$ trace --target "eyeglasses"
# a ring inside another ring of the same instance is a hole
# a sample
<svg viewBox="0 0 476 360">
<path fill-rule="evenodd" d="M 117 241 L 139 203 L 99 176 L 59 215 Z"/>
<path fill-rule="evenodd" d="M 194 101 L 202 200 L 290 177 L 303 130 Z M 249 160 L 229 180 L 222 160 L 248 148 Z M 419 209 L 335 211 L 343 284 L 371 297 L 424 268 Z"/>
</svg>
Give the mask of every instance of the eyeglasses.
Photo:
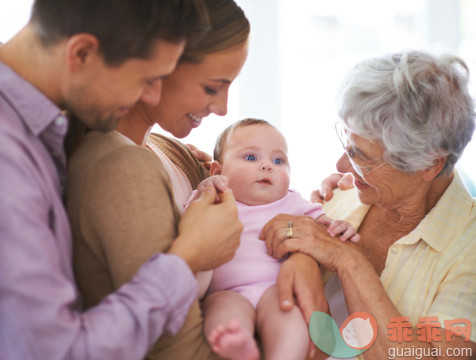
<svg viewBox="0 0 476 360">
<path fill-rule="evenodd" d="M 350 132 L 344 125 L 340 120 L 335 125 L 336 133 L 351 164 L 356 173 L 360 176 L 365 180 L 365 175 L 369 174 L 388 163 L 384 162 L 375 166 L 362 165 L 369 161 L 362 158 L 354 149 L 349 142 L 349 136 Z"/>
</svg>

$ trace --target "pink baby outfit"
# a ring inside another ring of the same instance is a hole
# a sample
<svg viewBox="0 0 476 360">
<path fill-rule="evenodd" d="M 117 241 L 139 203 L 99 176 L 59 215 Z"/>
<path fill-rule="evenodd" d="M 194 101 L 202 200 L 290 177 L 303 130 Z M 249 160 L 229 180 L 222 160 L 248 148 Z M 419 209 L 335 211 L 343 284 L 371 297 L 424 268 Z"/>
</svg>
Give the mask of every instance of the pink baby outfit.
<svg viewBox="0 0 476 360">
<path fill-rule="evenodd" d="M 240 219 L 244 226 L 240 244 L 233 259 L 213 271 L 212 279 L 207 294 L 220 290 L 228 290 L 236 292 L 246 297 L 255 308 L 266 289 L 275 284 L 281 263 L 267 254 L 265 242 L 258 238 L 265 224 L 278 214 L 301 215 L 307 215 L 316 218 L 324 214 L 320 204 L 310 202 L 301 197 L 299 193 L 289 189 L 287 195 L 272 203 L 262 205 L 250 206 L 237 202 Z"/>
</svg>

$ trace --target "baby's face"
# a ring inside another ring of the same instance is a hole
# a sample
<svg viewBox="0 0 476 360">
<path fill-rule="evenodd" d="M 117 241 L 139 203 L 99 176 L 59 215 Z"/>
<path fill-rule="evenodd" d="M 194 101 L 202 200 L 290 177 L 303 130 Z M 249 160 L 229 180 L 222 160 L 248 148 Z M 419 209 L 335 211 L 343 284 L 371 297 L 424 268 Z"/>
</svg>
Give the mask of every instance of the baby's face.
<svg viewBox="0 0 476 360">
<path fill-rule="evenodd" d="M 264 125 L 254 125 L 237 129 L 229 135 L 223 158 L 222 174 L 228 177 L 229 181 L 228 185 L 232 190 L 237 201 L 249 205 L 260 205 L 273 202 L 285 196 L 288 190 L 290 181 L 290 167 L 287 156 L 287 147 L 285 139 L 279 131 L 273 127 Z"/>
</svg>

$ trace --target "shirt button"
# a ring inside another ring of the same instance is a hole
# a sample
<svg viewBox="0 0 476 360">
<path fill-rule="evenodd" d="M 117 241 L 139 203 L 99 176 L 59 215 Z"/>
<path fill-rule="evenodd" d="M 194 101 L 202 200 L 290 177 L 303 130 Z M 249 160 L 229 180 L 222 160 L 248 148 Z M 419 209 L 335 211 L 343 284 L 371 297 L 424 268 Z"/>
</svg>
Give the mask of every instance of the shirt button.
<svg viewBox="0 0 476 360">
<path fill-rule="evenodd" d="M 391 251 L 393 254 L 397 254 L 399 251 L 397 246 L 393 246 L 391 247 Z"/>
<path fill-rule="evenodd" d="M 55 125 L 58 126 L 62 126 L 64 125 L 66 121 L 64 117 L 62 116 L 58 116 L 55 120 Z"/>
</svg>

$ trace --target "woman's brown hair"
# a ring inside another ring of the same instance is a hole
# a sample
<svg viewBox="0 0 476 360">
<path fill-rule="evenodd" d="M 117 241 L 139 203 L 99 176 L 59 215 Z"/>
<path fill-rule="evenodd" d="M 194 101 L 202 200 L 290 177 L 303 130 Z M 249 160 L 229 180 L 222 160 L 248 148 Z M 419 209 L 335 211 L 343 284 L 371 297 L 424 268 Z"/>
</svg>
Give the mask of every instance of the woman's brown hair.
<svg viewBox="0 0 476 360">
<path fill-rule="evenodd" d="M 236 47 L 243 44 L 247 41 L 250 31 L 250 24 L 243 11 L 233 0 L 203 0 L 209 14 L 210 28 L 209 32 L 198 41 L 187 44 L 179 62 L 192 63 L 199 63 L 204 56 Z"/>
</svg>

